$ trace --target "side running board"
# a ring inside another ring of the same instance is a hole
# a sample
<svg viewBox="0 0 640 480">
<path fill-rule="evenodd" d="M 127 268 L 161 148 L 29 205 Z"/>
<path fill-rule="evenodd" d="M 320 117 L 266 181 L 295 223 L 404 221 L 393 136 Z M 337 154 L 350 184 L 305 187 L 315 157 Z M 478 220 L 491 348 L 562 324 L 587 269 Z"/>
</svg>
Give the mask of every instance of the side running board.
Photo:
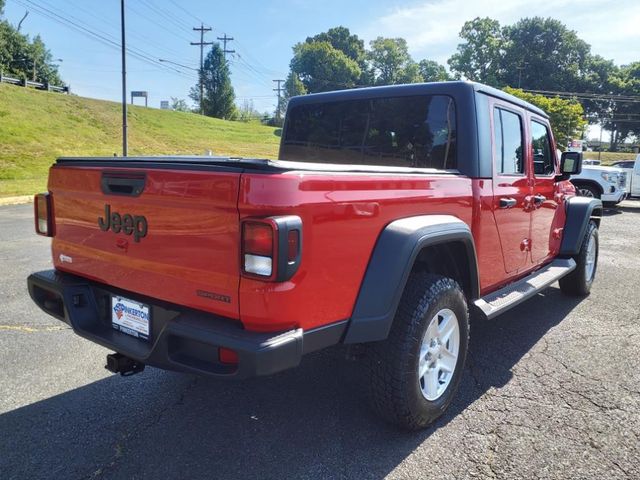
<svg viewBox="0 0 640 480">
<path fill-rule="evenodd" d="M 554 282 L 565 276 L 576 268 L 576 262 L 572 259 L 556 259 L 552 263 L 522 279 L 482 298 L 475 301 L 475 305 L 479 308 L 487 319 L 492 319 L 533 296 Z"/>
</svg>

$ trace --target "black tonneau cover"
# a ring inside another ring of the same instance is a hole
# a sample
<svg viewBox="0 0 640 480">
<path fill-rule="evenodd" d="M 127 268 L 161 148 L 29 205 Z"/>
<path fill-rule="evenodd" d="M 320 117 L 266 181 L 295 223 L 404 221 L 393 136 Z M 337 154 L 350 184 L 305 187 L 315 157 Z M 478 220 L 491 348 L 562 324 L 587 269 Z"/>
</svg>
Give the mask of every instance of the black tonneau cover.
<svg viewBox="0 0 640 480">
<path fill-rule="evenodd" d="M 199 170 L 207 170 L 235 172 L 257 172 L 280 173 L 293 171 L 351 173 L 394 174 L 460 174 L 458 170 L 444 170 L 424 168 L 391 167 L 377 166 L 313 163 L 253 158 L 200 156 L 170 156 L 136 157 L 130 156 L 128 157 L 62 157 L 57 159 L 56 166 L 124 168 L 154 169 Z"/>
</svg>

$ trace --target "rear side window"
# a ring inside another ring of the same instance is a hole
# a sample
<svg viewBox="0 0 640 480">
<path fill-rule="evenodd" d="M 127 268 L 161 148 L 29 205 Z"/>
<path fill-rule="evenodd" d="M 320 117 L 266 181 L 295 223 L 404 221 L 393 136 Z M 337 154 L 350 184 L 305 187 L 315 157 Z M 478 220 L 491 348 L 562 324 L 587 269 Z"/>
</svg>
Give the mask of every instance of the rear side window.
<svg viewBox="0 0 640 480">
<path fill-rule="evenodd" d="M 533 119 L 531 122 L 531 140 L 533 152 L 534 168 L 534 172 L 536 175 L 547 176 L 555 173 L 555 157 L 552 153 L 547 127 Z"/>
<path fill-rule="evenodd" d="M 521 117 L 515 113 L 498 108 L 494 108 L 494 162 L 497 172 L 502 174 L 519 175 L 525 172 L 524 166 L 522 126 Z"/>
<path fill-rule="evenodd" d="M 441 95 L 421 95 L 417 96 L 353 100 L 317 104 L 299 105 L 288 112 L 286 130 L 280 153 L 280 159 L 308 162 L 446 169 L 457 169 L 456 154 L 456 113 L 453 98 Z"/>
</svg>

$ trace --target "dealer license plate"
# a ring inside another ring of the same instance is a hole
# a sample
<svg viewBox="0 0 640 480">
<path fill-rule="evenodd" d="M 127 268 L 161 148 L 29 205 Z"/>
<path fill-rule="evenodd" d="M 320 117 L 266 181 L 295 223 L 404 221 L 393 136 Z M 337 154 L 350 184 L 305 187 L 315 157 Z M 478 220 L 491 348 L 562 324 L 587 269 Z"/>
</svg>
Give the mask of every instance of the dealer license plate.
<svg viewBox="0 0 640 480">
<path fill-rule="evenodd" d="M 113 328 L 123 333 L 148 341 L 150 333 L 150 306 L 122 297 L 116 296 L 112 296 L 111 301 L 112 324 Z"/>
</svg>

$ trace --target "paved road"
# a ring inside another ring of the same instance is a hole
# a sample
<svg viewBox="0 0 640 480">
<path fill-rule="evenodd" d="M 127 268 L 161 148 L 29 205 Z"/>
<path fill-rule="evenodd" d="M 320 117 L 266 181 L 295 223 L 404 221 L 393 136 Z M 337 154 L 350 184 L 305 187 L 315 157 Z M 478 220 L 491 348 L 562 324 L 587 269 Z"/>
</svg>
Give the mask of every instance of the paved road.
<svg viewBox="0 0 640 480">
<path fill-rule="evenodd" d="M 33 235 L 30 206 L 0 207 L 0 263 L 2 271 L 0 322 L 0 479 L 75 478 L 393 478 L 640 478 L 640 299 L 638 283 L 640 268 L 640 201 L 628 202 L 616 213 L 610 212 L 602 223 L 599 274 L 591 296 L 581 302 L 562 296 L 556 285 L 491 324 L 473 325 L 470 360 L 457 401 L 435 427 L 418 434 L 401 433 L 379 422 L 368 410 L 361 383 L 361 365 L 344 359 L 340 349 L 321 352 L 306 359 L 300 368 L 265 379 L 230 383 L 148 369 L 143 374 L 125 378 L 109 375 L 102 366 L 106 350 L 76 337 L 69 329 L 38 311 L 27 298 L 24 282 L 28 272 L 48 267 L 48 240 Z"/>
</svg>

